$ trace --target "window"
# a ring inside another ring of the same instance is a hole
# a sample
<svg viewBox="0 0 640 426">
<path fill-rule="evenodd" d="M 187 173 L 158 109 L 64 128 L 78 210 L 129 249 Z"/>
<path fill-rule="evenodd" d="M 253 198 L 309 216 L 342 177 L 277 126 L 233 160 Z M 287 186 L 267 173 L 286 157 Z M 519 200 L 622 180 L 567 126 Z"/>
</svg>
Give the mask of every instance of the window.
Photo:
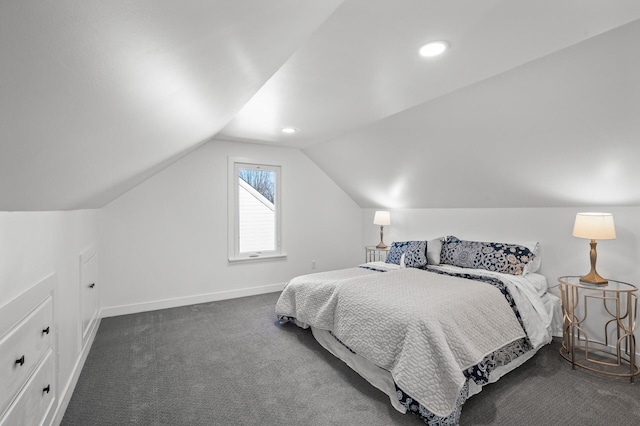
<svg viewBox="0 0 640 426">
<path fill-rule="evenodd" d="M 281 208 L 280 193 L 281 167 L 277 166 L 230 160 L 229 165 L 229 220 L 230 237 L 229 242 L 229 257 L 230 261 L 258 259 L 283 256 L 281 248 L 280 212 Z"/>
</svg>

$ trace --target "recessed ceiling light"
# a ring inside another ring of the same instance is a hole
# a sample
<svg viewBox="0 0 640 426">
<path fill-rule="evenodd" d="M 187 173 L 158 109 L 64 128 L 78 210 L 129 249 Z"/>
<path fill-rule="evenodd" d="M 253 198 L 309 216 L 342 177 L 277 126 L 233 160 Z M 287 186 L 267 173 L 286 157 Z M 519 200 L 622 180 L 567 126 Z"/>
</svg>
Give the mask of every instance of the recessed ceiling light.
<svg viewBox="0 0 640 426">
<path fill-rule="evenodd" d="M 286 127 L 288 128 L 283 128 L 281 129 L 283 133 L 287 133 L 289 134 L 297 132 L 297 130 L 296 128 Z"/>
<path fill-rule="evenodd" d="M 434 41 L 425 44 L 420 48 L 419 52 L 421 56 L 428 57 L 432 57 L 437 56 L 443 53 L 448 49 L 449 45 L 446 41 Z"/>
</svg>

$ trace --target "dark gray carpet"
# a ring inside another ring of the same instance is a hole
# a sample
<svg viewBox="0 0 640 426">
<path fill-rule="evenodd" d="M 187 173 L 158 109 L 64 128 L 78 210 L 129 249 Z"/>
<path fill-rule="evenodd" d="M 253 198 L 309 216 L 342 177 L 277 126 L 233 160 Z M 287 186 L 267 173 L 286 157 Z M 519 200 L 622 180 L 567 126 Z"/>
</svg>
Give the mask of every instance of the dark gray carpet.
<svg viewBox="0 0 640 426">
<path fill-rule="evenodd" d="M 99 330 L 63 420 L 62 425 L 417 425 L 424 424 L 414 415 L 402 415 L 392 408 L 387 397 L 322 348 L 308 331 L 289 324 L 281 326 L 276 322 L 274 308 L 279 292 L 238 299 L 103 319 Z M 554 342 L 543 349 L 529 362 L 467 401 L 462 412 L 461 425 L 640 425 L 640 385 L 630 385 L 627 380 L 607 378 L 580 370 L 573 371 L 558 354 L 559 342 Z"/>
</svg>

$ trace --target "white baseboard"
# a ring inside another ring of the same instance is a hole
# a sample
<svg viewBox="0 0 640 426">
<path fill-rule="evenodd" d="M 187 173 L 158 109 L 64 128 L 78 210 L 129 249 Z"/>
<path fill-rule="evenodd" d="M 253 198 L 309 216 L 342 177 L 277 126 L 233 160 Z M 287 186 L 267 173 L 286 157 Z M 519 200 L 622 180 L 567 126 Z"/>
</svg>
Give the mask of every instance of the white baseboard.
<svg viewBox="0 0 640 426">
<path fill-rule="evenodd" d="M 51 425 L 60 425 L 73 393 L 88 355 L 98 331 L 100 323 L 100 316 L 99 316 L 90 332 L 86 343 L 82 349 L 76 361 L 70 378 L 61 393 L 58 394 L 59 399 L 59 403 L 56 408 L 55 413 L 52 418 Z"/>
<path fill-rule="evenodd" d="M 103 308 L 101 312 L 101 317 L 109 317 L 137 313 L 196 304 L 243 297 L 282 291 L 286 283 L 279 283 L 270 285 L 218 292 L 199 295 L 168 299 L 125 305 Z"/>
</svg>

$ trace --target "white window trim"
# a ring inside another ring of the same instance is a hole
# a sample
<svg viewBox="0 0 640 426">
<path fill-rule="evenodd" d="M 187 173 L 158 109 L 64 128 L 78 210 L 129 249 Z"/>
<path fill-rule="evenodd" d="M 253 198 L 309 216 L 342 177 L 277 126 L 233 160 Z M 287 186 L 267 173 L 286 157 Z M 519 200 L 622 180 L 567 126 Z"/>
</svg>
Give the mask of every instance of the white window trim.
<svg viewBox="0 0 640 426">
<path fill-rule="evenodd" d="M 264 261 L 269 260 L 280 259 L 284 259 L 288 256 L 284 253 L 279 254 L 264 254 L 254 257 L 229 257 L 228 259 L 229 263 L 246 263 Z"/>
<path fill-rule="evenodd" d="M 281 217 L 282 203 L 281 199 L 282 175 L 282 166 L 278 165 L 270 164 L 252 159 L 236 157 L 228 157 L 228 164 L 228 261 L 231 263 L 236 263 L 262 261 L 272 259 L 282 259 L 288 257 L 284 251 L 282 241 L 282 222 Z M 275 196 L 275 208 L 276 246 L 275 250 L 270 251 L 239 253 L 239 218 L 237 213 L 239 208 L 239 186 L 237 183 L 237 172 L 236 165 L 243 164 L 250 166 L 261 166 L 267 169 L 275 170 L 277 174 Z"/>
</svg>

